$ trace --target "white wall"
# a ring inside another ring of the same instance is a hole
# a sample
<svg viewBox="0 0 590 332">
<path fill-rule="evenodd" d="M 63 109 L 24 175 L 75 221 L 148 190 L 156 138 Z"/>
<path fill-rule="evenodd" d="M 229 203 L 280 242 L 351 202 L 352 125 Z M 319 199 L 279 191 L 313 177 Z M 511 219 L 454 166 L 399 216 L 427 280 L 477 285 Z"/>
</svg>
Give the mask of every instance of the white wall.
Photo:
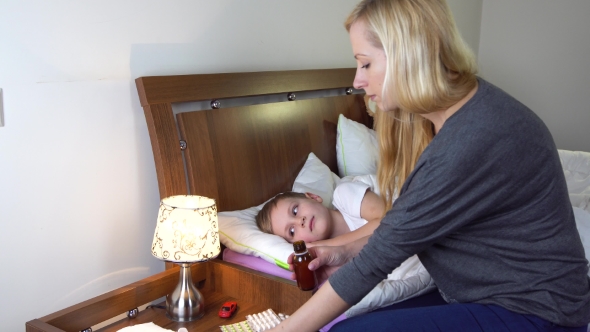
<svg viewBox="0 0 590 332">
<path fill-rule="evenodd" d="M 478 55 L 480 39 L 480 32 L 482 9 L 482 0 L 447 0 L 449 6 L 453 14 L 457 26 L 460 31 L 462 36 L 465 41 L 471 48 L 476 57 Z"/>
<path fill-rule="evenodd" d="M 550 129 L 559 149 L 590 151 L 590 19 L 590 0 L 580 0 L 554 1 L 549 0 L 484 0 L 479 55 L 480 72 L 482 76 L 514 96 L 540 116 Z"/>
<path fill-rule="evenodd" d="M 83 1 L 3 0 L 0 12 L 0 83 L 4 96 L 5 127 L 0 127 L 0 261 L 3 271 L 0 284 L 0 297 L 6 305 L 0 312 L 2 331 L 22 331 L 26 322 L 160 271 L 164 268 L 149 252 L 159 198 L 154 164 L 143 112 L 139 104 L 134 83 L 135 77 L 151 75 L 351 67 L 355 65 L 342 22 L 358 0 L 309 0 L 287 1 L 259 0 L 175 0 L 97 0 Z M 466 31 L 472 47 L 478 50 L 479 8 L 467 0 L 453 0 L 450 5 L 461 10 L 456 17 L 459 26 Z"/>
</svg>

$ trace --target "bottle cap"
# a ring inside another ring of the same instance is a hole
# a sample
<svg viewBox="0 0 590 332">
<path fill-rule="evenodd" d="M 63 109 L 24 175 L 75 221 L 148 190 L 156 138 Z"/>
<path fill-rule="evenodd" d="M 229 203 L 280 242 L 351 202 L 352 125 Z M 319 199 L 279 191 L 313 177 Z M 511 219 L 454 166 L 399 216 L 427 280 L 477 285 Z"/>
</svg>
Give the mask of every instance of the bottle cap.
<svg viewBox="0 0 590 332">
<path fill-rule="evenodd" d="M 305 242 L 301 240 L 302 241 L 297 241 L 293 243 L 293 247 L 295 252 L 297 253 L 301 253 L 306 251 L 307 250 L 306 247 Z"/>
</svg>

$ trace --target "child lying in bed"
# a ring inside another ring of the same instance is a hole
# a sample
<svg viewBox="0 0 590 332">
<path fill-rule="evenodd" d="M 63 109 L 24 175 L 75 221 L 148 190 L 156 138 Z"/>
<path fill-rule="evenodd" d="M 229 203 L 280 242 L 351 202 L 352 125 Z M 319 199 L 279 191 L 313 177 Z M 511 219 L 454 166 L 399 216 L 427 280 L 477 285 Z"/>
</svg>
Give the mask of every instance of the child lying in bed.
<svg viewBox="0 0 590 332">
<path fill-rule="evenodd" d="M 323 245 L 340 245 L 370 234 L 377 228 L 384 213 L 384 205 L 380 197 L 369 189 L 369 185 L 362 182 L 344 182 L 336 187 L 333 196 L 333 204 L 336 209 L 329 209 L 322 205 L 322 198 L 315 194 L 290 192 L 281 193 L 265 204 L 256 217 L 256 223 L 262 231 L 281 236 L 291 243 L 298 240 L 304 240 L 309 247 Z M 420 262 L 416 254 L 405 261 L 358 303 L 337 319 L 333 323 L 348 317 L 354 316 L 433 291 L 435 287 L 433 280 Z"/>
<path fill-rule="evenodd" d="M 384 214 L 384 204 L 380 197 L 370 190 L 368 185 L 362 182 L 345 182 L 336 187 L 333 196 L 333 204 L 336 209 L 328 209 L 322 204 L 323 200 L 320 196 L 310 193 L 285 192 L 276 196 L 263 207 L 256 217 L 257 226 L 264 232 L 281 236 L 291 243 L 302 240 L 313 245 L 341 245 L 373 233 Z"/>
</svg>

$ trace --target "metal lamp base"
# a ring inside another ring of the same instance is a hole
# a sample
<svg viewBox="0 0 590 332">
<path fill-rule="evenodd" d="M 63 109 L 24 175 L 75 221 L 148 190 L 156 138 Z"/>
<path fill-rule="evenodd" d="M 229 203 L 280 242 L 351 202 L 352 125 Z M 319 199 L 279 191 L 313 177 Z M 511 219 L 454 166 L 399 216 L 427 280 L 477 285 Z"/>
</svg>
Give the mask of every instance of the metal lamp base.
<svg viewBox="0 0 590 332">
<path fill-rule="evenodd" d="M 190 267 L 193 263 L 177 263 L 180 267 L 180 273 L 179 282 L 174 291 L 166 296 L 166 303 L 167 311 L 166 315 L 169 319 L 180 322 L 187 322 L 199 319 L 204 315 L 205 311 L 204 298 L 194 285 L 192 281 Z"/>
</svg>

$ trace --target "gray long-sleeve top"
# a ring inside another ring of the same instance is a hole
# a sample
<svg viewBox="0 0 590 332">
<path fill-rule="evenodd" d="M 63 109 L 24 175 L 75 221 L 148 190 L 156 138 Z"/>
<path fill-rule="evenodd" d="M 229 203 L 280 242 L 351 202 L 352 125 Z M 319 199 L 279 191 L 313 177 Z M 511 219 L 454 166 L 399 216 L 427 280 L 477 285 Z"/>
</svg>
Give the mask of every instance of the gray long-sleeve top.
<svg viewBox="0 0 590 332">
<path fill-rule="evenodd" d="M 498 305 L 515 312 L 535 315 L 557 324 L 568 326 L 581 326 L 590 322 L 590 285 L 587 262 L 574 219 L 563 172 L 554 142 L 546 126 L 532 111 L 498 88 L 479 78 L 478 91 L 464 106 L 448 119 L 421 156 L 415 168 L 402 187 L 400 195 L 359 254 L 330 277 L 330 283 L 338 295 L 350 304 L 356 303 L 390 272 L 413 254 L 417 254 L 448 302 L 469 302 Z"/>
</svg>

